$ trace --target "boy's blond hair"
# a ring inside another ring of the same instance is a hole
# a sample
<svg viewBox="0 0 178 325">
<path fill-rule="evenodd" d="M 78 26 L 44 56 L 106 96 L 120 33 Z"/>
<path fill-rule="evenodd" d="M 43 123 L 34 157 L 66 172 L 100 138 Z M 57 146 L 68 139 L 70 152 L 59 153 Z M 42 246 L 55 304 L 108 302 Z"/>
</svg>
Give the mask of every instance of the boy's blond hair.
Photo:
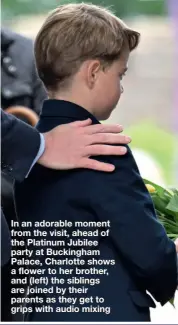
<svg viewBox="0 0 178 325">
<path fill-rule="evenodd" d="M 139 40 L 139 33 L 130 29 L 108 9 L 90 4 L 81 3 L 79 4 L 74 4 L 62 5 L 50 13 L 39 32 L 36 38 L 35 45 L 35 51 L 36 63 L 39 76 L 48 90 L 54 90 L 61 86 L 68 79 L 77 72 L 82 62 L 88 59 L 99 59 L 103 65 L 103 67 L 111 64 L 118 58 L 127 45 L 131 51 L 137 47 Z"/>
</svg>

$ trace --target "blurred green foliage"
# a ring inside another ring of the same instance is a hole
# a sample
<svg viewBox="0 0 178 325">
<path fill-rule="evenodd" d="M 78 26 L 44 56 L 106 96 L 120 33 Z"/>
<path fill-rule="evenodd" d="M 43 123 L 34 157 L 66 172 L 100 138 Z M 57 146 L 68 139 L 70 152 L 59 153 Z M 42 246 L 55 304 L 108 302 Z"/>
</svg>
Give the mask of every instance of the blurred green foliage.
<svg viewBox="0 0 178 325">
<path fill-rule="evenodd" d="M 84 2 L 88 2 L 93 3 L 99 5 L 103 5 L 112 8 L 117 15 L 122 17 L 123 16 L 134 15 L 136 14 L 161 15 L 165 13 L 165 8 L 166 0 L 92 0 L 90 1 L 83 1 Z M 81 2 L 81 1 L 59 0 L 1 0 L 2 12 L 2 19 L 11 19 L 19 15 L 30 14 L 41 14 L 46 12 L 56 7 L 62 3 Z"/>
<path fill-rule="evenodd" d="M 154 158 L 157 159 L 156 160 L 162 168 L 164 177 L 168 185 L 174 183 L 174 176 L 173 164 L 175 160 L 175 152 L 177 144 L 176 136 L 164 130 L 156 125 L 154 121 L 143 121 L 142 123 L 133 126 L 125 130 L 124 129 L 124 133 L 130 135 L 132 138 L 131 148 L 136 148 L 144 150 Z"/>
</svg>

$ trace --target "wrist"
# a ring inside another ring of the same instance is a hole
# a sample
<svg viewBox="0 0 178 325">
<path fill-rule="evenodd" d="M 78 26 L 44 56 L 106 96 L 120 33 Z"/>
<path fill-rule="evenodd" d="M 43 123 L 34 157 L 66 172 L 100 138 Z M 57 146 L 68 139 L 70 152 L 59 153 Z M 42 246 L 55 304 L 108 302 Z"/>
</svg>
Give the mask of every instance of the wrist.
<svg viewBox="0 0 178 325">
<path fill-rule="evenodd" d="M 44 150 L 42 154 L 39 158 L 37 162 L 38 163 L 44 166 L 47 166 L 48 164 L 49 154 L 48 156 L 49 149 L 51 145 L 52 140 L 51 137 L 51 133 L 49 132 L 45 132 L 47 133 L 43 133 L 42 136 L 44 140 Z"/>
</svg>

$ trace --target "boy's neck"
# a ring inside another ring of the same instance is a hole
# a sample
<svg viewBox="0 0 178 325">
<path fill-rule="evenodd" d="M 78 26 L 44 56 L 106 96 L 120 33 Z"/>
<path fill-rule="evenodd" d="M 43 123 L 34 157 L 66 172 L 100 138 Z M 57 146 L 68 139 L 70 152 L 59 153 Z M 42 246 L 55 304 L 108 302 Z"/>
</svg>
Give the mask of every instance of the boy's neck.
<svg viewBox="0 0 178 325">
<path fill-rule="evenodd" d="M 49 99 L 53 99 L 67 101 L 71 102 L 78 105 L 82 107 L 92 114 L 96 118 L 97 118 L 96 113 L 92 107 L 90 100 L 86 99 L 88 100 L 84 99 L 84 97 L 80 94 L 78 97 L 76 94 L 74 95 L 71 93 L 66 94 L 64 93 L 54 93 L 56 94 L 51 94 L 49 97 Z"/>
</svg>

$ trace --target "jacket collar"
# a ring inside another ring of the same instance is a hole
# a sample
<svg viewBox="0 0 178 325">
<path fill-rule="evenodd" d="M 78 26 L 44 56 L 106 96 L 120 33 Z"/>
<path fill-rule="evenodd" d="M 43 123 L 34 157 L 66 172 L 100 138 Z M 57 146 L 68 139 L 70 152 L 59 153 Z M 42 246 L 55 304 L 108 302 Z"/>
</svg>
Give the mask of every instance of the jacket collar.
<svg viewBox="0 0 178 325">
<path fill-rule="evenodd" d="M 42 110 L 41 115 L 41 117 L 65 117 L 72 118 L 76 120 L 83 120 L 89 118 L 92 120 L 93 124 L 100 124 L 100 123 L 92 114 L 82 107 L 74 103 L 67 101 L 61 100 L 49 99 L 44 101 Z"/>
</svg>

